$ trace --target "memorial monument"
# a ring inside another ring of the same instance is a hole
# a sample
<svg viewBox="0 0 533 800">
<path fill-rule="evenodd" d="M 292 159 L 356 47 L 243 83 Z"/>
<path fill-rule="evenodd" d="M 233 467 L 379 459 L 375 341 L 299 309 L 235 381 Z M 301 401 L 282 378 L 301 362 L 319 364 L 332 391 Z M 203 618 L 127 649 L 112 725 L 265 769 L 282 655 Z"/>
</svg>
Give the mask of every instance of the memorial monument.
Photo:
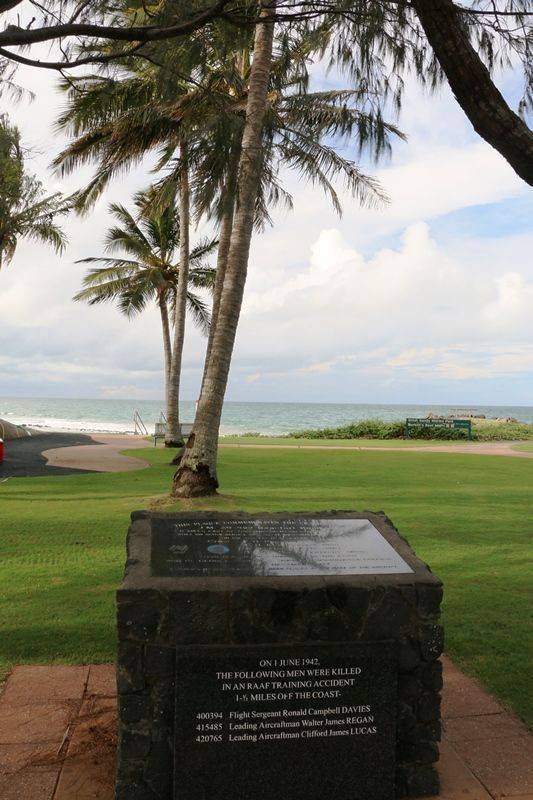
<svg viewBox="0 0 533 800">
<path fill-rule="evenodd" d="M 441 654 L 444 639 L 439 622 L 442 585 L 383 514 L 343 512 L 288 514 L 153 513 L 139 512 L 132 515 L 125 578 L 118 592 L 118 634 L 119 747 L 116 800 L 393 800 L 439 793 L 437 762 L 440 725 Z"/>
</svg>

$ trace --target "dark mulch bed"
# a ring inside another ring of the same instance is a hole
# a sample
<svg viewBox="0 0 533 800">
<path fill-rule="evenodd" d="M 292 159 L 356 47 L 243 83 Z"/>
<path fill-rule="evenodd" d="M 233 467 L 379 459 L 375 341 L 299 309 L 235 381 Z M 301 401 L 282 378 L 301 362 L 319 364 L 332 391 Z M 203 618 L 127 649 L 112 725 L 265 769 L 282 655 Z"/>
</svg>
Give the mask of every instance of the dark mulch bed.
<svg viewBox="0 0 533 800">
<path fill-rule="evenodd" d="M 31 436 L 4 442 L 4 461 L 0 466 L 0 480 L 10 477 L 28 477 L 77 474 L 90 472 L 90 470 L 49 466 L 42 452 L 54 448 L 99 444 L 88 435 L 79 433 L 45 433 L 37 432 Z"/>
</svg>

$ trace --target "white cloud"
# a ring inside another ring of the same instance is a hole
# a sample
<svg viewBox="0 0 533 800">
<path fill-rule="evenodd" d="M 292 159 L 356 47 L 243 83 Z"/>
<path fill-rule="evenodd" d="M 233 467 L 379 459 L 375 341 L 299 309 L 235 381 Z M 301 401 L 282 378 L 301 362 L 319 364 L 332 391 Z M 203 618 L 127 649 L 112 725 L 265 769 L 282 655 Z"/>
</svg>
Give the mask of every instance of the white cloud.
<svg viewBox="0 0 533 800">
<path fill-rule="evenodd" d="M 422 216 L 427 219 L 459 209 L 497 201 L 525 193 L 524 185 L 502 158 L 484 142 L 478 141 L 465 146 L 451 147 L 441 144 L 429 150 L 425 149 L 411 162 L 379 173 L 391 199 L 393 216 L 398 221 Z"/>
<path fill-rule="evenodd" d="M 120 384 L 122 385 L 108 386 L 100 386 L 100 396 L 103 398 L 109 398 L 111 399 L 116 398 L 143 399 L 145 395 L 143 393 L 136 384 Z"/>
<path fill-rule="evenodd" d="M 458 381 L 476 379 L 502 378 L 520 373 L 533 371 L 533 342 L 506 346 L 485 344 L 478 345 L 474 350 L 463 344 L 454 347 L 426 348 L 412 348 L 401 352 L 387 361 L 387 366 L 406 368 L 421 379 L 437 375 L 446 379 Z"/>
<path fill-rule="evenodd" d="M 533 265 L 527 261 L 533 242 L 533 235 L 513 242 L 513 260 L 524 263 L 524 274 L 506 270 L 507 264 L 493 263 L 490 241 L 479 247 L 477 257 L 452 255 L 434 240 L 426 223 L 421 222 L 408 225 L 397 248 L 383 248 L 366 260 L 336 229 L 322 231 L 312 246 L 308 266 L 294 274 L 291 269 L 268 290 L 251 288 L 245 303 L 238 355 L 242 359 L 270 363 L 276 373 L 284 362 L 287 372 L 303 375 L 329 373 L 336 370 L 350 380 L 357 373 L 370 373 L 390 379 L 400 372 L 418 377 L 456 380 L 491 378 L 532 368 L 533 336 L 528 312 L 533 302 Z M 258 276 L 261 288 L 265 275 Z"/>
<path fill-rule="evenodd" d="M 400 125 L 410 138 L 394 147 L 393 161 L 379 170 L 379 177 L 392 202 L 379 211 L 362 209 L 344 195 L 344 217 L 339 221 L 320 192 L 290 174 L 285 177 L 296 202 L 294 213 L 275 212 L 275 227 L 254 239 L 246 294 L 231 375 L 229 396 L 235 399 L 319 399 L 390 402 L 425 398 L 447 403 L 446 394 L 467 386 L 472 401 L 500 397 L 511 381 L 524 380 L 507 399 L 533 403 L 532 331 L 530 321 L 533 304 L 533 232 L 515 233 L 512 202 L 525 202 L 527 190 L 500 155 L 476 137 L 447 90 L 432 99 L 410 86 Z M 0 393 L 162 397 L 162 359 L 158 316 L 152 309 L 130 323 L 111 307 L 90 308 L 70 300 L 79 287 L 84 268 L 73 261 L 99 252 L 109 219 L 106 209 L 109 200 L 125 201 L 150 180 L 146 164 L 117 182 L 88 218 L 67 220 L 71 245 L 62 259 L 35 243 L 22 242 L 12 265 L 0 273 Z M 51 128 L 61 100 L 53 88 L 57 77 L 42 72 L 22 69 L 18 79 L 37 88 L 38 102 L 9 110 L 22 129 L 26 142 L 38 151 L 31 164 L 51 192 L 59 181 L 49 173 L 48 164 L 62 144 Z M 205 340 L 190 328 L 185 351 L 183 397 L 197 397 Z M 445 215 L 463 214 L 480 221 L 486 210 L 510 209 L 504 223 L 476 234 L 465 225 L 458 233 L 438 234 Z M 60 182 L 68 192 L 80 185 L 91 173 L 90 169 Z"/>
</svg>

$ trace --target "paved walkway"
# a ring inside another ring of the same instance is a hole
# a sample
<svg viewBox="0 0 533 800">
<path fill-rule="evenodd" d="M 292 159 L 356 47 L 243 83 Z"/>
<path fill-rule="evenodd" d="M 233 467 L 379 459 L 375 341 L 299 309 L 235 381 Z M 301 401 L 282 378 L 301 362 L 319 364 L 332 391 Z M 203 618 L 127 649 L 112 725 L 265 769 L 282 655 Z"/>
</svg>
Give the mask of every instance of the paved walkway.
<svg viewBox="0 0 533 800">
<path fill-rule="evenodd" d="M 65 475 L 90 472 L 116 472 L 140 470 L 149 466 L 145 460 L 122 454 L 122 450 L 145 448 L 153 445 L 142 437 L 114 434 L 88 434 L 49 432 L 7 442 L 5 460 L 0 466 L 0 481 L 14 477 L 28 477 L 54 475 Z M 533 452 L 516 451 L 511 448 L 519 442 L 497 442 L 449 444 L 408 447 L 387 446 L 383 447 L 327 445 L 242 444 L 221 442 L 221 448 L 250 448 L 316 450 L 353 450 L 397 452 L 429 452 L 508 456 L 516 458 L 533 458 Z"/>
<path fill-rule="evenodd" d="M 58 475 L 82 474 L 88 472 L 117 472 L 143 469 L 149 465 L 144 460 L 121 454 L 121 450 L 149 447 L 150 443 L 141 437 L 107 434 L 89 434 L 60 432 L 39 432 L 29 437 L 8 441 L 5 445 L 5 460 L 0 465 L 0 481 L 14 477 L 33 477 Z"/>
<path fill-rule="evenodd" d="M 92 444 L 91 437 L 86 434 L 77 433 L 35 432 L 32 436 L 5 441 L 5 459 L 0 465 L 0 480 L 12 477 L 35 477 L 49 475 L 64 475 L 82 472 L 84 470 L 51 466 L 43 454 L 49 448 L 62 448 L 79 447 Z"/>
<path fill-rule="evenodd" d="M 93 666 L 19 666 L 11 673 L 0 699 L 0 800 L 113 800 L 114 767 L 116 748 L 116 691 L 113 665 Z M 444 735 L 439 769 L 442 783 L 441 800 L 533 800 L 533 737 L 517 718 L 505 712 L 495 699 L 482 690 L 476 682 L 463 675 L 449 660 L 445 658 L 445 683 L 443 695 Z"/>
<path fill-rule="evenodd" d="M 43 452 L 43 456 L 47 458 L 49 466 L 81 470 L 104 472 L 118 472 L 139 470 L 149 466 L 147 461 L 121 454 L 122 450 L 148 447 L 152 444 L 144 438 L 125 435 L 105 434 L 91 434 L 91 443 L 81 445 L 49 449 Z"/>
<path fill-rule="evenodd" d="M 379 452 L 386 451 L 417 453 L 424 452 L 469 454 L 484 455 L 494 455 L 524 458 L 533 458 L 533 451 L 517 451 L 512 448 L 519 444 L 524 444 L 524 441 L 508 441 L 450 444 L 437 445 L 405 446 L 401 447 L 387 446 L 313 445 L 306 444 L 302 445 L 266 444 L 256 443 L 252 444 L 244 443 L 225 443 L 221 441 L 220 448 L 248 448 L 318 450 L 341 450 L 354 451 L 352 450 Z"/>
</svg>

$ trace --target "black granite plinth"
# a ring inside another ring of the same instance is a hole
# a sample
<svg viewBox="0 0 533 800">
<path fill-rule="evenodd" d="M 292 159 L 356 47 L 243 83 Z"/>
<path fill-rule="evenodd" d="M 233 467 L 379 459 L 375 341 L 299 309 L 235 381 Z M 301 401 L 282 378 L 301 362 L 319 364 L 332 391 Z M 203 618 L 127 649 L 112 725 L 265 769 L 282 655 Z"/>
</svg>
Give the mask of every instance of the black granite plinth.
<svg viewBox="0 0 533 800">
<path fill-rule="evenodd" d="M 373 644 L 335 644 L 184 647 L 178 651 L 175 732 L 175 797 L 191 800 L 198 798 L 289 798 L 296 800 L 320 800 L 334 796 L 343 800 L 390 800 L 394 795 L 396 673 L 392 646 L 387 643 Z"/>
<path fill-rule="evenodd" d="M 383 514 L 342 512 L 311 514 L 151 514 L 142 511 L 132 515 L 125 579 L 118 593 L 118 631 L 119 751 L 116 800 L 297 800 L 386 800 L 436 794 L 440 709 L 442 633 L 439 620 L 442 585 Z"/>
</svg>

